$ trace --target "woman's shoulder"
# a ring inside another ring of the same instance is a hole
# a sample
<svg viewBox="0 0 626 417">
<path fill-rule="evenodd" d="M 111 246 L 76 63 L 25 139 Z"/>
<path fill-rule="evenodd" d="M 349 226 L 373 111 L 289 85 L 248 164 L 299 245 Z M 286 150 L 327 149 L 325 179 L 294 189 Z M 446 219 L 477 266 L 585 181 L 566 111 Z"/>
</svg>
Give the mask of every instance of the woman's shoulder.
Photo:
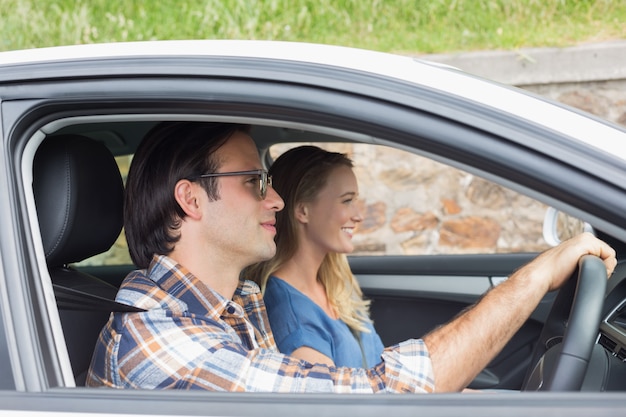
<svg viewBox="0 0 626 417">
<path fill-rule="evenodd" d="M 264 297 L 281 297 L 298 298 L 303 297 L 308 298 L 297 289 L 290 284 L 286 281 L 278 277 L 274 276 L 270 276 L 267 282 L 264 294 Z"/>
<path fill-rule="evenodd" d="M 308 317 L 315 316 L 317 306 L 305 295 L 285 281 L 272 275 L 268 280 L 265 290 L 264 297 L 264 301 L 269 313 L 274 315 L 279 314 L 282 316 L 289 316 L 301 321 Z"/>
<path fill-rule="evenodd" d="M 297 311 L 293 306 L 301 303 L 298 301 L 294 301 L 294 297 L 298 298 L 297 290 L 279 278 L 272 276 L 270 276 L 267 282 L 263 297 L 266 306 L 270 314 L 279 310 L 281 315 L 293 316 Z"/>
<path fill-rule="evenodd" d="M 264 293 L 264 297 L 266 304 L 270 300 L 278 302 L 286 298 L 291 298 L 294 294 L 295 289 L 281 279 L 274 276 L 270 276 L 267 281 Z"/>
</svg>

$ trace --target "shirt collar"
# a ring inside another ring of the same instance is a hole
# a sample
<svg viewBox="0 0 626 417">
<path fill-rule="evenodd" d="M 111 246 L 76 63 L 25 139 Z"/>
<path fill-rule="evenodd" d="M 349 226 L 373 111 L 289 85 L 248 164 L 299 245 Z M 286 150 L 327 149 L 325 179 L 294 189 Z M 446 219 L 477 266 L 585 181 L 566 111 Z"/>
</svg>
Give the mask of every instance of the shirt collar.
<svg viewBox="0 0 626 417">
<path fill-rule="evenodd" d="M 217 319 L 230 315 L 243 317 L 246 300 L 250 295 L 260 292 L 257 285 L 249 281 L 240 280 L 232 300 L 227 299 L 214 291 L 184 267 L 165 255 L 154 255 L 147 272 L 149 277 L 153 281 L 162 289 L 174 297 L 186 303 L 190 313 L 205 315 Z"/>
</svg>

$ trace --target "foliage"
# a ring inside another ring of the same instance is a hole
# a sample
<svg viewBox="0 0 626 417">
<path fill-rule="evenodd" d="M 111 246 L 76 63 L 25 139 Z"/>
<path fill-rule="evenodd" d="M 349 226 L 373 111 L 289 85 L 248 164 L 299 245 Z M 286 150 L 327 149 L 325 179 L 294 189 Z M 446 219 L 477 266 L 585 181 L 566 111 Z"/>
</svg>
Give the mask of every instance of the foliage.
<svg viewBox="0 0 626 417">
<path fill-rule="evenodd" d="M 626 37 L 626 2 L 607 0 L 257 0 L 0 0 L 0 50 L 6 50 L 72 44 L 169 39 L 263 39 L 327 43 L 393 52 L 428 53 L 483 49 L 512 49 L 529 46 L 564 46 L 582 42 Z"/>
</svg>

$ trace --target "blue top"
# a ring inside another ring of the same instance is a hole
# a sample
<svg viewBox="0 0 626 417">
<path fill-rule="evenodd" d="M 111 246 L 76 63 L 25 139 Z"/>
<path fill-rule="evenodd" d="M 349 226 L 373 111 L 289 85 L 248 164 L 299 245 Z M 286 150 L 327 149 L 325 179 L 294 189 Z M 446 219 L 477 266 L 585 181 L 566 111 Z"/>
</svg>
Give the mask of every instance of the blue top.
<svg viewBox="0 0 626 417">
<path fill-rule="evenodd" d="M 280 278 L 272 276 L 268 281 L 265 292 L 264 297 L 270 324 L 275 340 L 280 351 L 286 355 L 303 346 L 306 346 L 316 350 L 332 359 L 336 366 L 358 368 L 363 368 L 363 362 L 361 349 L 350 329 L 342 320 L 330 318 L 323 310 L 308 297 Z M 360 335 L 368 368 L 382 362 L 381 355 L 384 348 L 383 343 L 371 324 L 367 323 L 370 333 L 361 332 Z"/>
</svg>

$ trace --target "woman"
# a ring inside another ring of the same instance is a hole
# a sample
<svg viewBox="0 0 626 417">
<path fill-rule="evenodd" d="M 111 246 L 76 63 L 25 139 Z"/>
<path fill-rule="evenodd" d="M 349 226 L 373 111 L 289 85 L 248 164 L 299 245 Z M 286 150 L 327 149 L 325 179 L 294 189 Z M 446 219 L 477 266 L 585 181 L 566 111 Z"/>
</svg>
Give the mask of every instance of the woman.
<svg viewBox="0 0 626 417">
<path fill-rule="evenodd" d="M 378 363 L 384 347 L 369 318 L 369 302 L 363 299 L 361 290 L 349 267 L 345 254 L 354 250 L 351 238 L 355 228 L 362 218 L 356 203 L 358 195 L 358 185 L 352 169 L 353 164 L 344 154 L 329 152 L 315 146 L 302 146 L 287 151 L 277 159 L 270 169 L 274 181 L 273 186 L 285 202 L 285 208 L 277 214 L 277 253 L 273 259 L 251 267 L 246 272 L 247 277 L 256 281 L 264 291 L 264 297 L 272 330 L 281 352 L 315 363 L 354 367 L 370 367 Z"/>
</svg>

